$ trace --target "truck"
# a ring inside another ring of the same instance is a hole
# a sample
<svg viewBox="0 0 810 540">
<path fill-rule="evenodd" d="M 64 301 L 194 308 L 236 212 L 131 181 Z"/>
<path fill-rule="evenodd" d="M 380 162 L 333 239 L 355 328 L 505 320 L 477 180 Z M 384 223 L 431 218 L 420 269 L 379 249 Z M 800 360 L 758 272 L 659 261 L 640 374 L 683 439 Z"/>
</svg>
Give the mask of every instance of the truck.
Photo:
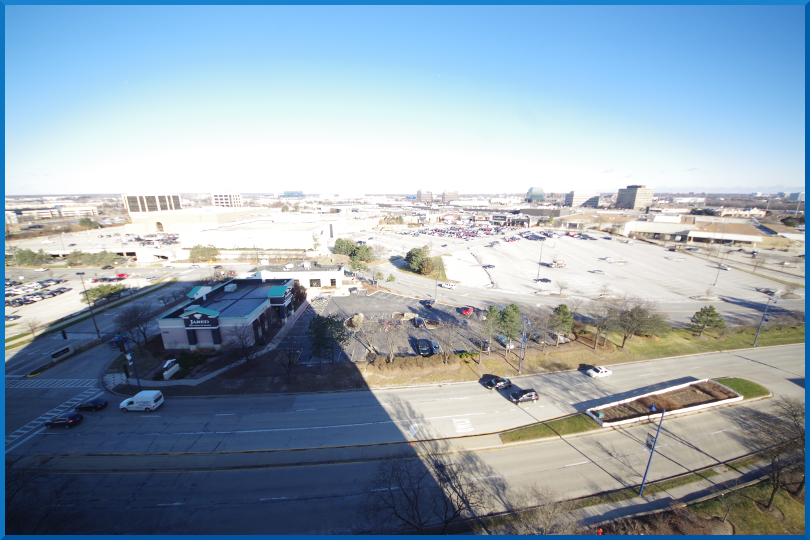
<svg viewBox="0 0 810 540">
<path fill-rule="evenodd" d="M 561 260 L 554 260 L 551 265 L 551 268 L 561 268 L 566 266 L 566 265 L 565 261 Z"/>
</svg>

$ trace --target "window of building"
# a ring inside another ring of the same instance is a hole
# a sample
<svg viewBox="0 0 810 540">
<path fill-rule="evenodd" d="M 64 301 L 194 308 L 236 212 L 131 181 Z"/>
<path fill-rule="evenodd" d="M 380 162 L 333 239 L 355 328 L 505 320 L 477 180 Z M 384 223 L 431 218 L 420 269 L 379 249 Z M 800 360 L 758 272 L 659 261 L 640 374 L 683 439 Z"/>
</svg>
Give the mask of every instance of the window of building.
<svg viewBox="0 0 810 540">
<path fill-rule="evenodd" d="M 320 279 L 310 279 L 310 287 L 317 287 L 317 288 L 321 287 L 321 283 Z"/>
<path fill-rule="evenodd" d="M 174 205 L 174 209 L 177 210 L 182 208 L 181 205 L 179 197 L 180 196 L 174 195 L 171 198 Z"/>
<path fill-rule="evenodd" d="M 127 204 L 130 212 L 140 212 L 141 210 L 137 196 L 127 196 Z"/>
<path fill-rule="evenodd" d="M 170 209 L 169 208 L 168 201 L 166 196 L 158 196 L 158 198 L 160 205 L 161 210 L 165 211 Z"/>
<path fill-rule="evenodd" d="M 335 287 L 337 286 L 336 279 L 331 279 L 330 281 L 330 285 L 331 287 Z"/>
<path fill-rule="evenodd" d="M 158 211 L 157 198 L 154 196 L 146 196 L 145 199 L 147 210 L 147 211 L 152 212 Z"/>
</svg>

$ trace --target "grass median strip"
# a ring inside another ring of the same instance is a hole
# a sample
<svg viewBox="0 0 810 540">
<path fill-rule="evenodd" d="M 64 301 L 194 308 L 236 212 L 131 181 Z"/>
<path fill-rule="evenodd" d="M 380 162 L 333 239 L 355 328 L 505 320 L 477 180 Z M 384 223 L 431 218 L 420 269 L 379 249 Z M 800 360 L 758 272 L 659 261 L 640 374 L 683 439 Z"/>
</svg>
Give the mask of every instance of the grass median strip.
<svg viewBox="0 0 810 540">
<path fill-rule="evenodd" d="M 525 441 L 560 435 L 567 435 L 599 429 L 600 427 L 594 420 L 587 415 L 581 413 L 575 415 L 553 420 L 507 432 L 500 434 L 501 442 L 506 443 Z"/>
<path fill-rule="evenodd" d="M 744 399 L 750 399 L 769 395 L 769 391 L 765 388 L 758 384 L 744 379 L 734 378 L 721 378 L 716 381 L 730 388 L 743 396 Z"/>
<path fill-rule="evenodd" d="M 20 339 L 26 336 L 30 336 L 31 335 L 30 331 L 29 333 L 16 334 L 16 335 L 8 337 L 5 340 L 6 343 Z"/>
</svg>

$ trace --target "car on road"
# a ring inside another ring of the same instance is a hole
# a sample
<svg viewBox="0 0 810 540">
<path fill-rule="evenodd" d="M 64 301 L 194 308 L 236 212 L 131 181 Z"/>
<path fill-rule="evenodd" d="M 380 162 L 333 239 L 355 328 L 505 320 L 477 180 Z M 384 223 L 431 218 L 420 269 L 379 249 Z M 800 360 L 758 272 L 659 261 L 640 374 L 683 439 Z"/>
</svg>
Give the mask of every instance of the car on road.
<svg viewBox="0 0 810 540">
<path fill-rule="evenodd" d="M 444 244 L 440 247 L 447 247 L 447 244 Z"/>
<path fill-rule="evenodd" d="M 53 418 L 45 423 L 46 427 L 50 428 L 59 427 L 64 427 L 68 429 L 79 423 L 83 419 L 82 415 L 76 412 L 68 412 Z"/>
<path fill-rule="evenodd" d="M 729 267 L 725 265 L 720 265 L 717 267 L 721 270 L 725 270 L 726 271 L 730 270 L 730 267 Z"/>
<path fill-rule="evenodd" d="M 68 247 L 73 247 L 77 245 L 74 243 L 70 243 L 72 244 L 68 244 Z"/>
<path fill-rule="evenodd" d="M 529 401 L 536 402 L 539 398 L 538 393 L 533 389 L 526 389 L 510 394 L 510 398 L 512 402 L 519 403 Z"/>
<path fill-rule="evenodd" d="M 87 410 L 95 412 L 107 407 L 108 401 L 100 398 L 94 398 L 80 403 L 74 407 L 74 410 L 78 412 L 80 411 Z"/>
<path fill-rule="evenodd" d="M 608 236 L 604 236 L 606 237 L 603 237 L 603 239 L 608 240 L 612 240 L 612 237 Z"/>
<path fill-rule="evenodd" d="M 430 342 L 432 354 L 440 354 L 440 347 L 438 342 L 436 341 L 432 341 Z"/>
<path fill-rule="evenodd" d="M 216 265 L 212 267 L 215 269 L 220 269 L 223 267 L 220 265 Z"/>
<path fill-rule="evenodd" d="M 446 283 L 442 284 L 442 287 L 448 289 L 454 289 L 456 288 L 456 284 L 450 283 Z"/>
<path fill-rule="evenodd" d="M 200 268 L 200 265 L 196 264 L 193 264 L 188 267 L 191 269 L 196 269 Z"/>
<path fill-rule="evenodd" d="M 50 240 L 44 240 L 40 242 L 43 244 L 50 244 L 55 243 L 54 241 Z"/>
<path fill-rule="evenodd" d="M 424 328 L 425 326 L 425 320 L 419 317 L 417 317 L 412 320 L 414 320 L 414 324 L 416 328 Z"/>
<path fill-rule="evenodd" d="M 109 270 L 114 268 L 114 267 L 110 265 L 107 265 L 100 268 L 103 270 Z"/>
<path fill-rule="evenodd" d="M 496 267 L 493 265 L 486 265 L 481 268 L 488 269 L 493 269 Z"/>
<path fill-rule="evenodd" d="M 468 316 L 472 314 L 474 310 L 472 307 L 468 306 L 461 309 L 461 313 L 466 316 Z"/>
<path fill-rule="evenodd" d="M 586 371 L 586 374 L 590 377 L 594 378 L 609 377 L 613 372 L 605 367 L 597 366 Z"/>
<path fill-rule="evenodd" d="M 430 342 L 425 339 L 420 339 L 418 342 L 418 348 L 420 356 L 426 357 L 431 355 L 431 349 Z"/>
<path fill-rule="evenodd" d="M 21 318 L 21 316 L 15 315 L 6 315 L 5 317 L 5 321 L 13 321 Z"/>
<path fill-rule="evenodd" d="M 165 266 L 163 268 L 169 269 L 173 269 L 176 267 L 169 265 Z"/>
<path fill-rule="evenodd" d="M 503 346 L 508 349 L 514 349 L 515 345 L 510 341 L 508 341 L 506 337 L 503 335 L 499 335 L 494 339 Z"/>
<path fill-rule="evenodd" d="M 124 274 L 117 274 L 116 277 L 119 278 L 126 278 L 130 277 L 130 274 L 122 273 Z"/>
<path fill-rule="evenodd" d="M 536 282 L 549 283 L 551 282 L 551 280 L 547 278 L 540 278 L 535 280 Z"/>
<path fill-rule="evenodd" d="M 44 272 L 48 270 L 49 269 L 43 268 L 39 268 L 34 271 L 39 272 Z"/>
<path fill-rule="evenodd" d="M 606 273 L 602 270 L 596 269 L 598 270 L 593 270 L 592 273 L 597 274 L 603 275 Z"/>
<path fill-rule="evenodd" d="M 147 277 L 146 280 L 147 282 L 151 282 L 157 279 L 157 277 L 153 276 L 149 276 L 151 277 Z"/>
<path fill-rule="evenodd" d="M 512 384 L 510 380 L 505 378 L 497 377 L 490 380 L 485 384 L 486 388 L 491 390 L 496 389 L 498 390 L 511 388 Z"/>
<path fill-rule="evenodd" d="M 684 248 L 688 251 L 694 252 L 698 252 L 699 250 L 699 248 L 691 247 L 687 248 Z"/>
</svg>

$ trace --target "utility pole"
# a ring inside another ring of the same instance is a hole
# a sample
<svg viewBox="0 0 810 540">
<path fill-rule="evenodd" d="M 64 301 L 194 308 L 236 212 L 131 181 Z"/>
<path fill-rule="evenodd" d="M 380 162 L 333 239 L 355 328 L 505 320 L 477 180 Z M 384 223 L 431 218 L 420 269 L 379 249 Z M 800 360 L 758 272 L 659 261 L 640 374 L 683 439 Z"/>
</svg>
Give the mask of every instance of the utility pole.
<svg viewBox="0 0 810 540">
<path fill-rule="evenodd" d="M 137 371 L 132 355 L 127 334 L 124 332 L 124 334 L 116 336 L 122 341 L 119 341 L 119 350 L 125 353 L 126 362 L 131 365 L 135 374 L 139 392 L 142 390 L 139 378 Z"/>
<path fill-rule="evenodd" d="M 541 243 L 541 247 L 540 258 L 538 264 L 538 272 L 536 281 L 540 279 L 540 270 L 542 266 L 542 257 L 543 247 L 545 243 L 545 239 Z"/>
</svg>

